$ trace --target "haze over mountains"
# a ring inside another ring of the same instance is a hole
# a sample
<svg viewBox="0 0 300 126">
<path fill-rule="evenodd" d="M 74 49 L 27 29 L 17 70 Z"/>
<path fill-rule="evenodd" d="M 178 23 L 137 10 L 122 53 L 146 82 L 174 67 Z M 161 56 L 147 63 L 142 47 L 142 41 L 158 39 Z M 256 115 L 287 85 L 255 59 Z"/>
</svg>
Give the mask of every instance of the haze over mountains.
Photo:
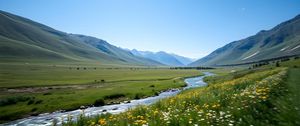
<svg viewBox="0 0 300 126">
<path fill-rule="evenodd" d="M 273 58 L 292 55 L 300 55 L 300 14 L 294 18 L 278 25 L 270 30 L 263 30 L 259 32 L 255 35 L 244 39 L 232 42 L 214 51 L 210 54 L 190 64 L 190 66 L 211 66 L 231 64 L 245 63 L 250 62 Z"/>
<path fill-rule="evenodd" d="M 131 50 L 131 52 L 137 56 L 146 58 L 154 60 L 167 65 L 172 66 L 184 66 L 188 64 L 193 62 L 194 60 L 190 58 L 185 57 L 174 54 L 167 53 L 163 51 L 156 52 L 146 51 L 139 51 L 135 49 Z"/>
</svg>

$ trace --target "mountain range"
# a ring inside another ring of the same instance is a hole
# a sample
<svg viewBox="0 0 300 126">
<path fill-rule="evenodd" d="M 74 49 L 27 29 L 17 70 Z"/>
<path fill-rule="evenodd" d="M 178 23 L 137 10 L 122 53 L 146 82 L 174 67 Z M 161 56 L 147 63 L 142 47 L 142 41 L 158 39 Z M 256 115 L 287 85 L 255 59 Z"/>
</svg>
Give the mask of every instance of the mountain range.
<svg viewBox="0 0 300 126">
<path fill-rule="evenodd" d="M 82 35 L 70 34 L 56 30 L 50 27 L 44 25 L 25 18 L 2 11 L 0 11 L 0 57 L 1 61 L 15 61 L 34 60 L 43 61 L 41 60 L 50 61 L 93 61 L 105 64 L 119 64 L 142 65 L 148 65 L 163 66 L 163 64 L 153 60 L 133 55 L 131 52 L 112 45 L 103 40 L 93 37 Z"/>
<path fill-rule="evenodd" d="M 246 63 L 273 58 L 300 54 L 300 14 L 292 19 L 282 23 L 269 30 L 263 30 L 254 35 L 244 39 L 232 42 L 222 47 L 217 49 L 208 55 L 194 62 L 194 60 L 186 57 L 168 53 L 162 51 L 158 52 L 143 51 L 123 49 L 119 47 L 110 44 L 104 40 L 89 36 L 76 34 L 72 34 L 59 31 L 47 26 L 19 16 L 5 12 L 0 10 L 0 58 L 1 62 L 8 61 L 18 62 L 31 61 L 45 61 L 90 62 L 88 61 L 96 62 L 103 64 L 140 65 L 145 66 L 211 66 Z"/>
<path fill-rule="evenodd" d="M 136 56 L 143 57 L 145 58 L 154 60 L 169 66 L 184 66 L 188 64 L 193 62 L 194 61 L 193 59 L 181 56 L 175 54 L 167 53 L 163 51 L 156 52 L 144 51 L 139 51 L 135 49 L 131 50 L 130 51 Z"/>
<path fill-rule="evenodd" d="M 263 30 L 254 35 L 244 39 L 232 42 L 222 47 L 217 49 L 208 55 L 188 65 L 190 66 L 214 66 L 231 64 L 235 64 L 251 62 L 273 58 L 285 56 L 296 55 L 300 55 L 300 14 L 292 19 L 282 23 L 269 30 Z"/>
</svg>

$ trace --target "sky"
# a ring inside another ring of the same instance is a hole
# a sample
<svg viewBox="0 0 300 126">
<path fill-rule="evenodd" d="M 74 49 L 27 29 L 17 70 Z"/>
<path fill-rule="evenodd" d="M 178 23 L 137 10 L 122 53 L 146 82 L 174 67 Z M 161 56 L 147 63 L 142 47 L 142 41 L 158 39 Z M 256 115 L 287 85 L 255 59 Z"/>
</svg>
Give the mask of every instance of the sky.
<svg viewBox="0 0 300 126">
<path fill-rule="evenodd" d="M 21 16 L 25 17 L 64 32 L 78 34 L 93 36 L 104 40 L 116 46 L 129 49 L 136 49 L 146 51 L 164 51 L 181 55 L 193 58 L 200 58 L 229 43 L 238 40 L 254 35 L 261 30 L 268 30 L 282 22 L 291 19 L 300 13 L 300 0 L 0 0 L 0 10 L 6 11 Z"/>
</svg>

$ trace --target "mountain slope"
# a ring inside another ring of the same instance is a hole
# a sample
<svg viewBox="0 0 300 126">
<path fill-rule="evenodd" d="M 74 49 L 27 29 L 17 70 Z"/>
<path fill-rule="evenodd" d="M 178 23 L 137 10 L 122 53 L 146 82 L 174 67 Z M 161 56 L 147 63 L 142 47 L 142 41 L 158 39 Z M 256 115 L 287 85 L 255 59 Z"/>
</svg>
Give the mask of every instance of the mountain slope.
<svg viewBox="0 0 300 126">
<path fill-rule="evenodd" d="M 291 55 L 300 54 L 300 14 L 294 18 L 288 21 L 282 23 L 278 25 L 270 30 L 265 30 L 261 31 L 255 35 L 238 41 L 232 42 L 214 51 L 210 54 L 188 65 L 191 66 L 208 66 L 221 65 L 241 63 L 245 63 L 255 61 L 272 58 Z"/>
<path fill-rule="evenodd" d="M 146 58 L 157 61 L 163 64 L 170 66 L 184 66 L 184 64 L 182 63 L 176 58 L 171 54 L 169 54 L 165 52 L 162 51 L 158 52 L 143 51 L 139 51 L 135 49 L 131 50 L 131 53 L 137 56 Z"/>
<path fill-rule="evenodd" d="M 145 65 L 164 65 L 156 61 L 149 59 L 137 56 L 136 56 L 129 51 L 126 50 L 112 45 L 103 40 L 99 39 L 94 37 L 81 35 L 71 34 L 71 36 L 77 39 L 82 42 L 91 46 L 98 49 L 100 51 L 108 55 L 114 56 L 123 61 L 129 61 L 134 62 L 141 63 Z"/>
<path fill-rule="evenodd" d="M 76 36 L 59 31 L 44 25 L 19 16 L 14 15 L 0 10 L 0 57 L 1 61 L 8 60 L 21 60 L 27 59 L 46 60 L 69 61 L 96 61 L 101 63 L 110 64 L 121 64 L 144 65 L 161 65 L 160 63 L 132 55 L 128 52 L 124 58 L 125 55 L 115 55 L 119 53 L 125 53 L 123 49 L 113 46 L 106 42 L 104 43 L 99 43 L 97 47 L 92 46 Z M 106 47 L 114 49 L 108 49 L 115 51 L 110 53 L 99 49 L 101 46 Z"/>
<path fill-rule="evenodd" d="M 187 65 L 193 62 L 194 61 L 196 61 L 194 59 L 185 57 L 184 56 L 180 56 L 175 54 L 170 54 L 174 57 L 180 62 L 185 65 Z"/>
</svg>

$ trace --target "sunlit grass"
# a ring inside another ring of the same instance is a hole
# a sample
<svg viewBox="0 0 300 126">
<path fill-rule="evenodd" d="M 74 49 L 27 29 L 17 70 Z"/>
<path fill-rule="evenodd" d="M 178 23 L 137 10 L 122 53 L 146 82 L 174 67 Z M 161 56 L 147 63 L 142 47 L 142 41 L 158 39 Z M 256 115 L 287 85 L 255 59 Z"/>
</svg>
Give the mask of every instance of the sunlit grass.
<svg viewBox="0 0 300 126">
<path fill-rule="evenodd" d="M 280 115 L 281 110 L 277 107 L 279 103 L 274 102 L 279 97 L 285 96 L 286 92 L 285 86 L 283 82 L 286 78 L 287 72 L 287 68 L 278 68 L 270 70 L 266 70 L 248 74 L 238 78 L 220 83 L 213 84 L 208 87 L 189 90 L 178 95 L 158 102 L 150 106 L 141 106 L 123 113 L 115 115 L 106 114 L 91 118 L 86 117 L 82 117 L 76 122 L 69 122 L 65 125 L 134 125 L 168 125 L 172 126 L 177 125 L 193 125 L 191 126 L 200 125 L 262 125 L 285 124 L 281 122 Z M 294 124 L 294 122 L 288 122 L 288 124 Z"/>
<path fill-rule="evenodd" d="M 41 64 L 37 65 L 29 64 L 17 64 L 5 65 L 1 64 L 0 75 L 1 75 L 0 82 L 0 123 L 42 113 L 52 112 L 60 110 L 73 110 L 78 108 L 81 106 L 91 106 L 95 104 L 96 100 L 104 100 L 104 104 L 112 104 L 112 102 L 117 103 L 123 101 L 157 95 L 161 91 L 173 88 L 179 88 L 185 86 L 184 78 L 201 75 L 202 73 L 197 70 L 172 70 L 164 68 L 156 69 L 157 68 L 137 67 L 115 67 L 95 66 L 88 66 L 88 64 L 74 65 L 66 65 L 55 66 L 48 64 Z M 8 91 L 10 87 L 22 91 L 12 93 Z M 77 86 L 74 88 L 62 88 L 59 86 L 65 86 L 67 85 Z M 31 90 L 33 88 L 42 88 L 31 92 L 26 91 L 25 89 Z M 116 95 L 120 95 L 117 97 L 110 97 Z M 51 87 L 56 84 L 56 88 Z"/>
<path fill-rule="evenodd" d="M 132 81 L 154 80 L 171 79 L 178 77 L 182 77 L 193 76 L 199 75 L 199 71 L 195 70 L 173 70 L 165 68 L 157 69 L 153 68 L 141 67 L 118 67 L 116 66 L 112 67 L 108 67 L 101 65 L 94 65 L 84 64 L 76 65 L 72 64 L 68 65 L 55 65 L 48 63 L 50 64 L 38 64 L 40 65 L 32 64 L 0 64 L 1 67 L 0 72 L 1 77 L 0 80 L 0 88 L 8 88 L 27 87 L 42 86 L 63 85 L 67 85 L 92 84 L 96 82 L 101 82 L 102 79 L 106 82 Z"/>
</svg>

